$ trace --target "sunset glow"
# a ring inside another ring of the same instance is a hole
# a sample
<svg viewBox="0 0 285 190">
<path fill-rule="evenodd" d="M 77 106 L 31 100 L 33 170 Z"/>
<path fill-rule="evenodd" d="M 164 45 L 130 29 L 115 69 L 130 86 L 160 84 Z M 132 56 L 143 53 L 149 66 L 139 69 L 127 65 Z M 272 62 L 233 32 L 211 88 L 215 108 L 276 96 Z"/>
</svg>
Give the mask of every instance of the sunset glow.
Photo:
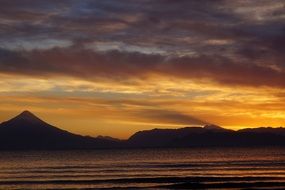
<svg viewBox="0 0 285 190">
<path fill-rule="evenodd" d="M 98 1 L 55 1 L 51 0 L 41 1 L 16 0 L 0 3 L 0 121 L 4 121 L 25 110 L 30 110 L 57 127 L 79 134 L 94 136 L 103 135 L 126 139 L 136 131 L 155 128 L 177 128 L 187 126 L 200 126 L 211 123 L 231 129 L 266 126 L 278 127 L 285 126 L 285 35 L 284 27 L 285 19 L 285 4 L 283 0 L 269 1 L 264 0 L 240 1 L 225 0 L 222 4 L 217 1 L 181 1 L 178 5 L 171 1 Z"/>
</svg>

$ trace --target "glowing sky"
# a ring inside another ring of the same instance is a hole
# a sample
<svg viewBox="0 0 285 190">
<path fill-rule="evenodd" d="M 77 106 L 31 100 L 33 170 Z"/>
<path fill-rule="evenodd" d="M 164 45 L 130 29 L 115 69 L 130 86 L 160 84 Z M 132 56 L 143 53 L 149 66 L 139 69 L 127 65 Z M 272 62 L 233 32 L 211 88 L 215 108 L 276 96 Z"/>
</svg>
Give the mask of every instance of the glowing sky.
<svg viewBox="0 0 285 190">
<path fill-rule="evenodd" d="M 271 126 L 285 126 L 285 0 L 125 0 L 0 0 L 0 121 L 6 120 L 24 110 L 30 110 L 48 122 L 59 127 L 76 133 L 95 136 L 104 135 L 126 138 L 138 130 L 157 128 L 173 128 L 211 123 L 234 129 L 248 127 Z"/>
</svg>

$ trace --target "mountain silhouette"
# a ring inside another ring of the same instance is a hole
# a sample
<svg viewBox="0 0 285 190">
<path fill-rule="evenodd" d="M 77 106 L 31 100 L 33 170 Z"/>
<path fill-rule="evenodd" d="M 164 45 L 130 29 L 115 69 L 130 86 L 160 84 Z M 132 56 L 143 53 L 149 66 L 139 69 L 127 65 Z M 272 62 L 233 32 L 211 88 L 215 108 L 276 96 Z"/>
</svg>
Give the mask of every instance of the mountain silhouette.
<svg viewBox="0 0 285 190">
<path fill-rule="evenodd" d="M 111 137 L 99 136 L 96 138 L 74 134 L 51 125 L 42 120 L 29 111 L 25 111 L 17 116 L 7 121 L 0 124 L 0 150 L 45 150 L 68 149 L 88 149 L 123 148 L 157 148 L 161 147 L 165 148 L 172 147 L 223 147 L 225 146 L 232 147 L 269 146 L 285 146 L 285 128 L 273 128 L 269 127 L 253 128 L 244 129 L 236 131 L 225 129 L 216 125 L 206 125 L 203 127 L 188 127 L 177 129 L 158 129 L 139 131 L 126 140 L 119 140 Z"/>
<path fill-rule="evenodd" d="M 198 137 L 203 141 L 209 141 L 202 136 L 209 134 L 214 134 L 216 135 L 222 133 L 228 134 L 232 132 L 232 130 L 228 130 L 215 125 L 207 125 L 202 128 L 203 127 L 188 127 L 177 129 L 156 129 L 138 132 L 129 138 L 128 142 L 130 146 L 147 147 L 153 146 L 160 147 L 168 147 L 184 146 L 188 145 L 190 146 L 192 145 L 187 142 L 190 142 Z M 200 142 L 203 144 L 205 143 Z"/>
<path fill-rule="evenodd" d="M 263 128 L 265 127 L 260 128 L 246 129 L 235 131 L 227 129 L 214 125 L 207 125 L 202 128 L 200 127 L 189 127 L 177 129 L 156 129 L 138 132 L 131 136 L 128 142 L 129 146 L 145 148 L 148 147 L 214 147 L 239 147 L 262 146 L 285 146 L 285 128 L 269 128 L 271 127 Z"/>
<path fill-rule="evenodd" d="M 67 131 L 60 129 L 49 124 L 43 121 L 30 112 L 29 111 L 25 111 L 20 114 L 12 119 L 1 124 L 0 125 L 0 149 L 71 149 L 77 148 L 79 149 L 98 148 L 117 147 L 111 139 L 95 138 L 73 134 Z"/>
</svg>

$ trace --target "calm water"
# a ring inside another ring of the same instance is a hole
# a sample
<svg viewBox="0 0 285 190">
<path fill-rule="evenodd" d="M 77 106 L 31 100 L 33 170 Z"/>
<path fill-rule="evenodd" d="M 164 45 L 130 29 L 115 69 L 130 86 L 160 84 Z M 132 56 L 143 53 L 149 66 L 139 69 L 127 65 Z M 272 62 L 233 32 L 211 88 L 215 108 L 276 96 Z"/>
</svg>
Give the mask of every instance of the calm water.
<svg viewBox="0 0 285 190">
<path fill-rule="evenodd" d="M 227 148 L 219 149 L 215 148 L 209 149 L 204 148 L 200 149 L 168 149 L 120 150 L 71 151 L 19 152 L 0 152 L 0 189 L 82 189 L 107 188 L 115 189 L 122 188 L 131 189 L 135 188 L 166 189 L 172 189 L 179 188 L 183 189 L 192 188 L 204 189 L 213 188 L 219 189 L 244 188 L 252 188 L 281 189 L 285 187 L 285 148 L 237 148 L 233 149 Z"/>
</svg>

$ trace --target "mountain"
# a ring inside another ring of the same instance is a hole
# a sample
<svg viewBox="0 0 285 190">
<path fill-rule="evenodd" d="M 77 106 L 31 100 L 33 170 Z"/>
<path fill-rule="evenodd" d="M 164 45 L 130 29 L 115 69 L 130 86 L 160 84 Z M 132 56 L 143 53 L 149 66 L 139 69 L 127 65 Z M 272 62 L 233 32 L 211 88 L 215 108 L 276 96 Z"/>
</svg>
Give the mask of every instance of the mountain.
<svg viewBox="0 0 285 190">
<path fill-rule="evenodd" d="M 279 135 L 285 136 L 285 129 L 281 127 L 277 128 L 267 127 L 261 127 L 259 128 L 248 128 L 239 130 L 240 133 L 265 133 Z"/>
<path fill-rule="evenodd" d="M 103 148 L 116 147 L 119 143 L 112 140 L 104 138 L 95 138 L 73 134 L 55 127 L 43 121 L 30 112 L 28 111 L 24 111 L 19 115 L 12 119 L 1 124 L 0 125 L 0 150 L 7 149 L 54 149 L 82 149 Z"/>
<path fill-rule="evenodd" d="M 111 141 L 116 142 L 122 142 L 120 141 L 122 140 L 118 139 L 108 136 L 102 136 L 100 135 L 95 138 L 100 139 L 107 140 Z"/>
<path fill-rule="evenodd" d="M 120 140 L 106 136 L 99 136 L 95 138 L 87 136 L 83 136 L 71 133 L 53 126 L 43 121 L 29 111 L 25 111 L 14 118 L 1 124 L 0 125 L 0 150 L 46 150 L 69 149 L 95 149 L 118 148 L 158 148 L 162 147 L 166 148 L 173 147 L 235 147 L 266 146 L 285 146 L 285 128 L 273 128 L 267 127 L 242 129 L 237 131 L 226 129 L 216 125 L 206 125 L 203 127 L 188 127 L 177 129 L 157 129 L 140 131 L 131 136 L 128 140 Z"/>
<path fill-rule="evenodd" d="M 266 128 L 244 129 L 237 131 L 230 130 L 214 125 L 207 125 L 203 127 L 189 127 L 177 129 L 156 129 L 138 132 L 129 138 L 128 143 L 128 147 L 139 147 L 143 148 L 152 147 L 219 147 L 238 147 L 261 146 L 285 146 L 285 128 Z"/>
<path fill-rule="evenodd" d="M 205 135 L 212 134 L 218 135 L 221 134 L 229 134 L 233 131 L 232 130 L 228 130 L 215 125 L 207 125 L 202 128 L 203 127 L 188 127 L 177 129 L 157 129 L 142 131 L 136 133 L 128 139 L 128 142 L 129 146 L 145 147 L 149 147 L 153 146 L 158 147 L 170 147 L 191 146 L 190 141 L 191 143 L 194 139 L 196 145 L 198 139 L 197 139 L 199 136 L 199 141 L 203 139 L 206 143 L 208 140 L 206 139 L 201 137 Z M 200 142 L 202 143 L 201 145 L 205 143 Z"/>
</svg>

